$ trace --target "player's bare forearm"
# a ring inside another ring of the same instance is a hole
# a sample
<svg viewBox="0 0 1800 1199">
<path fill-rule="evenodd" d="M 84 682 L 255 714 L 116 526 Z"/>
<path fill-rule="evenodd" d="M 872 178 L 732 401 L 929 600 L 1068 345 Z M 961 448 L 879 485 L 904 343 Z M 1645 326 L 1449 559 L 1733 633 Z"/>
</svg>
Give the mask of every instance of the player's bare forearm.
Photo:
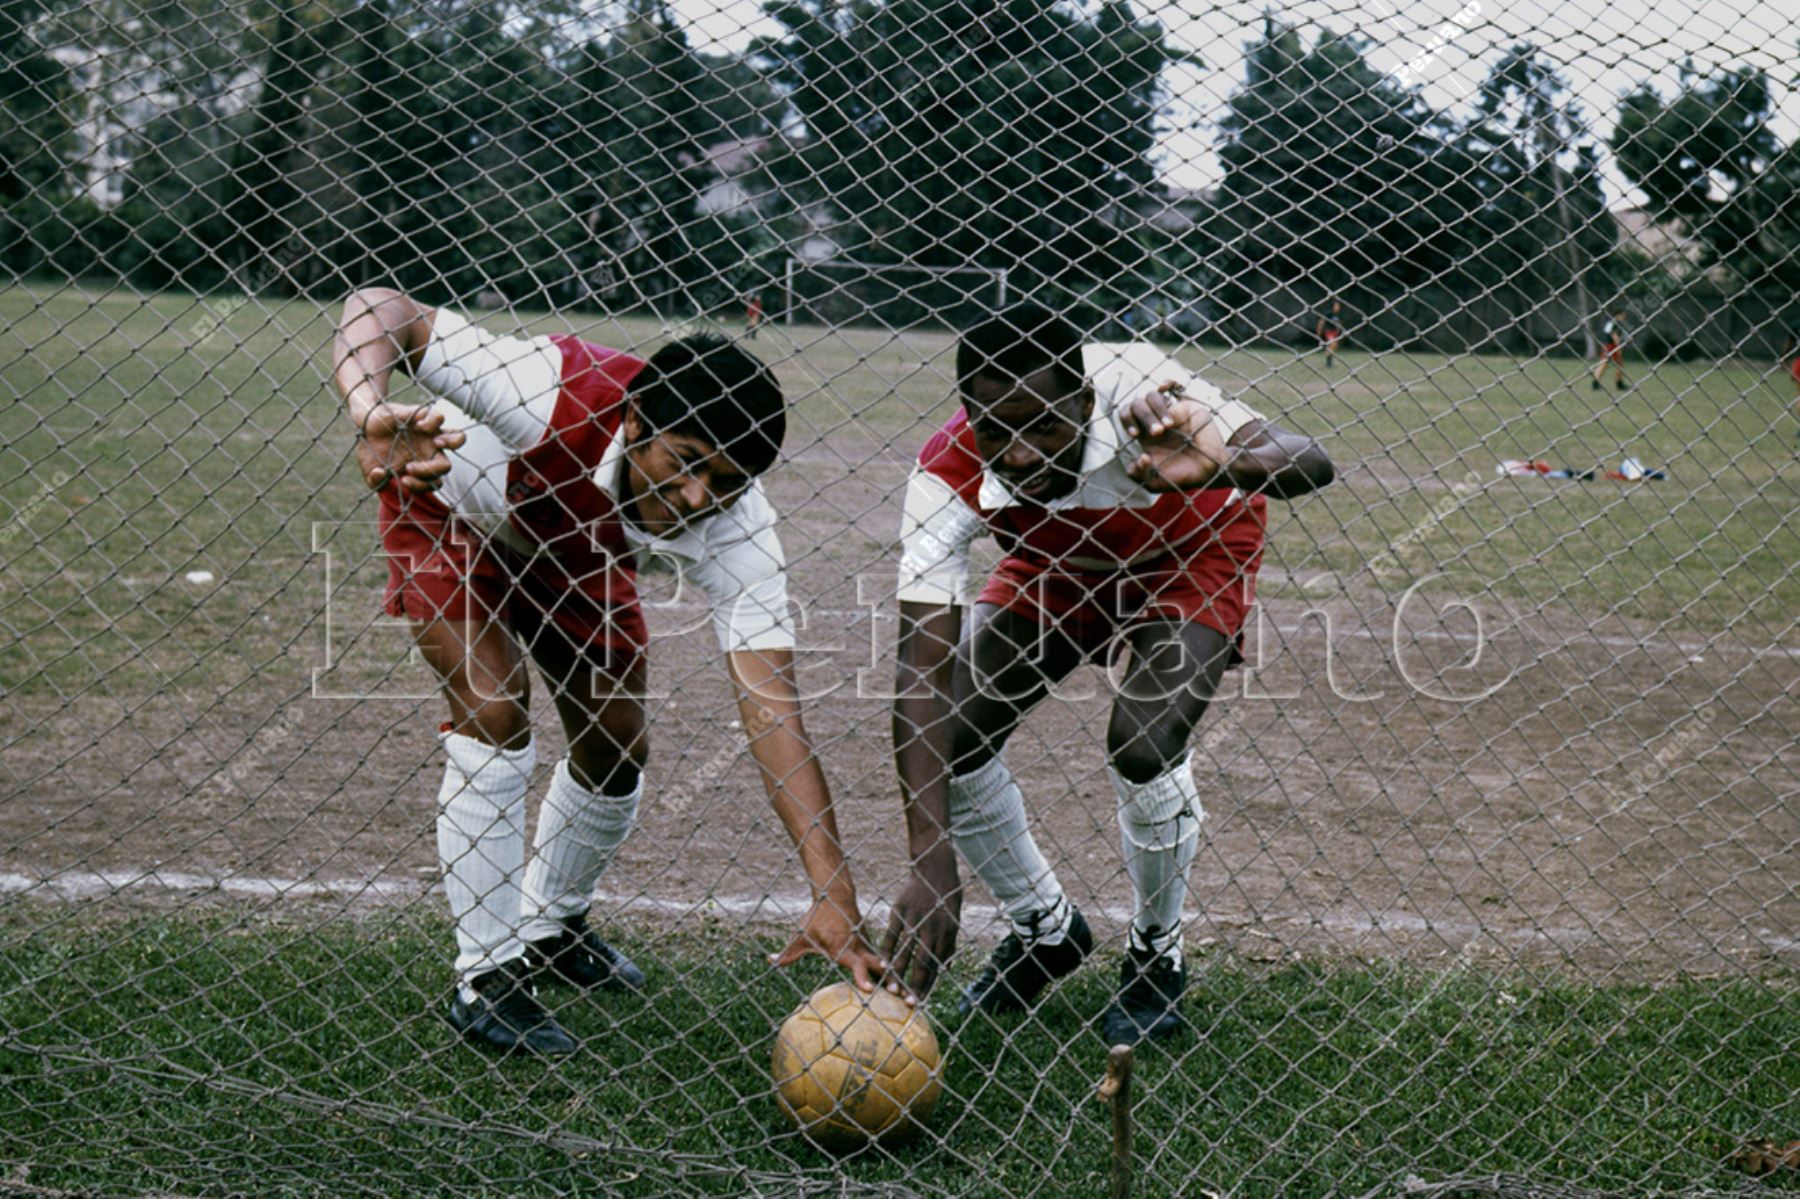
<svg viewBox="0 0 1800 1199">
<path fill-rule="evenodd" d="M 953 666 L 962 623 L 959 608 L 902 602 L 893 729 L 896 765 L 902 791 L 912 871 L 894 904 L 881 950 L 889 964 L 888 987 L 915 997 L 927 994 L 955 949 L 960 923 L 961 886 L 954 848 L 949 835 L 949 782 L 954 750 Z"/>
<path fill-rule="evenodd" d="M 893 729 L 896 768 L 903 796 L 910 854 L 916 866 L 925 862 L 955 872 L 955 863 L 948 836 L 948 788 L 953 752 L 953 676 L 955 649 L 960 636 L 960 609 L 903 602 L 900 606 L 900 631 Z"/>
<path fill-rule="evenodd" d="M 729 670 L 737 687 L 739 712 L 752 756 L 758 765 L 770 803 L 796 847 L 816 901 L 827 897 L 839 903 L 849 915 L 856 910 L 855 889 L 842 852 L 832 799 L 822 769 L 806 734 L 793 673 L 793 653 L 790 649 L 738 651 L 729 655 Z"/>
<path fill-rule="evenodd" d="M 371 410 L 386 400 L 391 373 L 397 365 L 413 371 L 429 339 L 435 313 L 400 292 L 384 288 L 364 288 L 349 295 L 334 341 L 333 378 L 354 422 L 361 430 Z"/>
<path fill-rule="evenodd" d="M 1317 441 L 1264 421 L 1253 421 L 1237 430 L 1227 445 L 1230 453 L 1222 472 L 1222 481 L 1249 493 L 1258 493 L 1284 500 L 1293 499 L 1329 485 L 1335 476 L 1335 470 L 1327 453 Z"/>
<path fill-rule="evenodd" d="M 818 954 L 850 971 L 857 987 L 870 991 L 887 966 L 862 940 L 860 912 L 853 881 L 844 856 L 832 799 L 820 765 L 804 728 L 794 675 L 792 650 L 739 651 L 729 655 L 729 670 L 738 690 L 739 711 L 753 757 L 757 763 L 772 806 L 798 852 L 813 895 L 812 906 L 800 930 L 773 962 L 785 967 L 810 954 Z"/>
<path fill-rule="evenodd" d="M 333 378 L 359 436 L 355 454 L 368 487 L 379 489 L 396 480 L 403 491 L 418 494 L 437 489 L 452 467 L 446 451 L 464 444 L 465 434 L 444 428 L 444 413 L 425 407 L 399 407 L 387 403 L 392 372 L 397 366 L 415 372 L 431 335 L 435 313 L 400 293 L 383 287 L 357 290 L 348 299 L 334 341 Z"/>
</svg>

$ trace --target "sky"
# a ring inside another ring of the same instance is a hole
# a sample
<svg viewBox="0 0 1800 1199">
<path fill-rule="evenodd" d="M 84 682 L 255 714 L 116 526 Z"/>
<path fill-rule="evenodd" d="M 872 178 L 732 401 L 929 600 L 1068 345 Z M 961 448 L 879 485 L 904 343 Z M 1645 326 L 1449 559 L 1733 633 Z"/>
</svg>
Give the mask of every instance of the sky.
<svg viewBox="0 0 1800 1199">
<path fill-rule="evenodd" d="M 1784 142 L 1800 137 L 1800 0 L 1357 0 L 1137 0 L 1135 11 L 1161 21 L 1173 46 L 1199 56 L 1204 67 L 1171 69 L 1167 82 L 1171 95 L 1156 160 L 1166 182 L 1177 187 L 1210 187 L 1219 177 L 1212 122 L 1242 82 L 1245 48 L 1260 35 L 1265 12 L 1305 29 L 1309 43 L 1322 27 L 1366 39 L 1365 55 L 1377 70 L 1404 74 L 1432 108 L 1464 112 L 1488 67 L 1503 50 L 1523 40 L 1535 42 L 1558 62 L 1598 138 L 1610 135 L 1620 95 L 1648 78 L 1670 95 L 1681 59 L 1690 56 L 1701 69 L 1722 65 L 1756 65 L 1768 72 L 1779 106 L 1772 128 Z M 697 48 L 739 50 L 755 35 L 780 32 L 753 0 L 671 0 Z M 1605 154 L 1603 168 L 1610 207 L 1623 209 L 1643 202 Z"/>
</svg>

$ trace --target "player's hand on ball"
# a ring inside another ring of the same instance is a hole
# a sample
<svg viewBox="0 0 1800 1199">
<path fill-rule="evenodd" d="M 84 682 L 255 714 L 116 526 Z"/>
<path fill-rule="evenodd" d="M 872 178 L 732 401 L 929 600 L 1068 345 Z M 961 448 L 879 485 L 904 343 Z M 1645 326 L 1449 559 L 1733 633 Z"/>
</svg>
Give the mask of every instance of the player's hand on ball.
<svg viewBox="0 0 1800 1199">
<path fill-rule="evenodd" d="M 464 432 L 444 429 L 444 413 L 428 407 L 382 404 L 370 409 L 356 447 L 358 463 L 367 485 L 376 491 L 396 481 L 403 492 L 421 494 L 436 490 L 452 467 L 446 451 L 460 447 L 467 440 Z"/>
<path fill-rule="evenodd" d="M 910 880 L 895 901 L 881 954 L 888 961 L 887 989 L 913 1002 L 929 993 L 940 971 L 954 953 L 959 928 L 962 894 L 956 864 L 952 858 L 947 865 L 941 863 L 916 865 Z"/>
<path fill-rule="evenodd" d="M 869 948 L 858 930 L 859 919 L 852 905 L 849 910 L 827 897 L 814 903 L 802 927 L 783 951 L 772 959 L 772 964 L 779 968 L 789 966 L 807 956 L 816 954 L 849 971 L 857 988 L 864 992 L 874 991 L 877 979 L 887 970 L 887 963 Z"/>
<path fill-rule="evenodd" d="M 1208 485 L 1225 462 L 1229 453 L 1207 405 L 1183 396 L 1179 385 L 1170 381 L 1130 402 L 1121 415 L 1125 432 L 1138 441 L 1143 451 L 1126 470 L 1132 479 L 1152 491 L 1194 490 Z"/>
</svg>

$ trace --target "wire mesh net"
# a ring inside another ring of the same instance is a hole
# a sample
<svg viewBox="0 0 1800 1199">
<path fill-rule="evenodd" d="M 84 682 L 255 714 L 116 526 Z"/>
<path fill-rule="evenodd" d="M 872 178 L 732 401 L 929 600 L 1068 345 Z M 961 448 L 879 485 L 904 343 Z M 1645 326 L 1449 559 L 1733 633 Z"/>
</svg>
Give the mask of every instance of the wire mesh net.
<svg viewBox="0 0 1800 1199">
<path fill-rule="evenodd" d="M 660 1194 L 1681 1194 L 1795 1185 L 1800 1139 L 1796 439 L 1800 434 L 1800 17 L 1779 4 L 1145 5 L 976 0 L 500 6 L 405 0 L 0 2 L 0 1077 L 0 1193 L 101 1194 L 490 1192 Z M 820 955 L 772 964 L 810 942 L 849 958 L 888 954 L 931 994 L 878 1025 Z M 912 1138 L 818 1146 L 800 1120 L 898 1119 Z M 1111 1042 L 1137 1040 L 1128 1107 L 1095 1100 Z"/>
</svg>

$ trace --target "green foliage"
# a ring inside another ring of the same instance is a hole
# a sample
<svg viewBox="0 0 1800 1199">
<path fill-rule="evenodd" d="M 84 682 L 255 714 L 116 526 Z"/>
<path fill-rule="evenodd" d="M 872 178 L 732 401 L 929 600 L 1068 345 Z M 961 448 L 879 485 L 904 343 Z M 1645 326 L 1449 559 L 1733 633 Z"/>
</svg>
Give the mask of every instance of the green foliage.
<svg viewBox="0 0 1800 1199">
<path fill-rule="evenodd" d="M 1318 289 L 1392 295 L 1403 289 L 1438 283 L 1468 296 L 1509 286 L 1541 295 L 1569 282 L 1611 253 L 1615 235 L 1606 214 L 1595 154 L 1564 81 L 1531 45 L 1516 46 L 1495 65 L 1471 118 L 1459 122 L 1428 110 L 1416 94 L 1369 66 L 1359 39 L 1325 32 L 1309 47 L 1298 31 L 1271 20 L 1248 56 L 1246 80 L 1221 123 L 1220 152 L 1226 171 L 1210 232 L 1221 247 L 1219 265 L 1228 279 L 1252 270 L 1279 282 L 1306 281 Z M 1227 292 L 1227 301 L 1248 299 L 1248 292 Z"/>
<path fill-rule="evenodd" d="M 1458 176 L 1475 194 L 1462 209 L 1468 223 L 1461 232 L 1469 241 L 1471 264 L 1467 269 L 1480 284 L 1519 286 L 1540 294 L 1549 293 L 1583 275 L 1593 263 L 1606 263 L 1616 246 L 1617 229 L 1606 211 L 1595 145 L 1566 81 L 1537 47 L 1522 43 L 1503 54 L 1483 83 L 1473 117 L 1460 129 L 1456 145 L 1467 166 L 1459 163 Z"/>
<path fill-rule="evenodd" d="M 1457 196 L 1463 192 L 1445 154 L 1448 130 L 1417 97 L 1368 65 L 1358 39 L 1325 32 L 1308 48 L 1297 30 L 1269 19 L 1262 38 L 1248 53 L 1245 85 L 1230 101 L 1220 124 L 1220 154 L 1225 170 L 1214 226 L 1227 278 L 1252 270 L 1286 283 L 1307 278 L 1336 291 L 1354 284 L 1418 283 L 1444 274 L 1469 246 L 1456 237 Z"/>
<path fill-rule="evenodd" d="M 696 201 L 718 175 L 708 153 L 756 145 L 773 135 L 773 96 L 766 83 L 742 63 L 700 55 L 692 49 L 679 22 L 658 0 L 631 0 L 627 21 L 612 37 L 580 46 L 571 65 L 568 108 L 558 116 L 559 146 L 568 165 L 556 173 L 557 188 L 574 199 L 594 242 L 604 290 L 659 310 L 705 311 L 727 300 L 734 280 L 750 281 L 749 263 L 776 246 L 752 215 L 702 211 Z"/>
<path fill-rule="evenodd" d="M 1049 299 L 1095 301 L 1105 308 L 1144 289 L 1147 269 L 1131 205 L 1148 189 L 1160 70 L 1175 59 L 1156 22 L 1135 18 L 1128 5 L 1112 0 L 1087 13 L 1025 0 L 794 1 L 769 8 L 786 35 L 763 43 L 752 56 L 787 93 L 804 131 L 771 167 L 795 206 L 823 205 L 845 219 L 847 249 L 862 261 L 1010 268 L 1021 287 Z"/>
<path fill-rule="evenodd" d="M 0 266 L 16 272 L 30 271 L 67 243 L 57 227 L 58 210 L 70 192 L 68 168 L 73 149 L 73 124 L 69 110 L 71 83 L 67 71 L 44 50 L 32 32 L 45 7 L 41 0 L 0 0 L 0 119 Z"/>
<path fill-rule="evenodd" d="M 1623 97 L 1611 145 L 1625 174 L 1648 195 L 1651 211 L 1659 220 L 1676 221 L 1706 248 L 1706 265 L 1723 265 L 1751 284 L 1774 284 L 1790 289 L 1800 285 L 1800 143 L 1783 147 L 1768 125 L 1775 111 L 1775 93 L 1763 72 L 1753 68 L 1722 68 L 1704 77 L 1696 73 L 1685 65 L 1676 95 L 1666 100 L 1648 83 Z"/>
</svg>

